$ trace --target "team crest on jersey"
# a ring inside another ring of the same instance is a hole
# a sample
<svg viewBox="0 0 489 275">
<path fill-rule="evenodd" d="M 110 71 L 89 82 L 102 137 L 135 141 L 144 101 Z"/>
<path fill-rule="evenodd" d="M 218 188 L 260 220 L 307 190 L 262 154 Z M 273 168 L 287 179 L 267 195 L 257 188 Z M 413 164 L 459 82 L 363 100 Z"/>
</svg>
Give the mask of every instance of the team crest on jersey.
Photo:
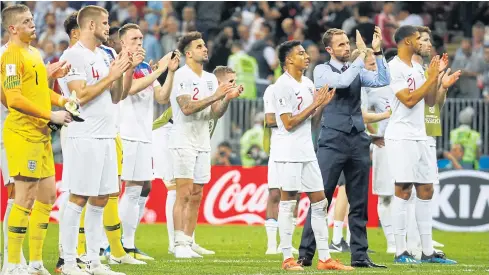
<svg viewBox="0 0 489 275">
<path fill-rule="evenodd" d="M 435 107 L 433 106 L 434 107 L 430 107 L 428 108 L 430 113 L 434 114 L 435 112 Z"/>
<path fill-rule="evenodd" d="M 37 161 L 32 160 L 28 160 L 28 169 L 32 172 L 36 170 L 37 166 Z"/>
<path fill-rule="evenodd" d="M 280 106 L 285 106 L 285 99 L 284 98 L 280 98 L 278 101 Z"/>
<path fill-rule="evenodd" d="M 148 70 L 146 69 L 141 69 L 141 70 L 145 76 L 150 74 Z"/>
<path fill-rule="evenodd" d="M 312 87 L 308 87 L 310 93 L 312 96 L 314 89 Z"/>
<path fill-rule="evenodd" d="M 211 81 L 207 81 L 207 86 L 210 92 L 211 91 L 212 93 L 213 89 L 213 82 Z"/>
<path fill-rule="evenodd" d="M 15 76 L 17 74 L 16 71 L 16 64 L 7 64 L 6 67 L 6 76 Z"/>
</svg>

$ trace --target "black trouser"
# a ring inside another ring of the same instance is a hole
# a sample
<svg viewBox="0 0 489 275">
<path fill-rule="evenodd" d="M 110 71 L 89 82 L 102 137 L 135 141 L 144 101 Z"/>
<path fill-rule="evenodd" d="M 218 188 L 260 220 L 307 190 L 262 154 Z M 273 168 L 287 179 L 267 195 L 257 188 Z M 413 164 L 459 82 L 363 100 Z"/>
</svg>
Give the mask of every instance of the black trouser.
<svg viewBox="0 0 489 275">
<path fill-rule="evenodd" d="M 350 240 L 351 256 L 351 261 L 362 260 L 366 259 L 367 255 L 368 244 L 366 226 L 368 218 L 367 212 L 368 198 L 370 155 L 369 151 L 370 139 L 365 132 L 361 132 L 345 133 L 328 128 L 324 129 L 319 141 L 319 145 L 317 153 L 318 160 L 323 180 L 324 190 L 328 203 L 330 203 L 341 173 L 343 170 L 346 181 L 346 192 L 350 207 L 348 219 L 351 236 Z M 311 211 L 310 208 L 303 231 L 299 252 L 300 257 L 305 257 L 313 259 L 316 248 L 316 244 L 311 224 Z"/>
</svg>

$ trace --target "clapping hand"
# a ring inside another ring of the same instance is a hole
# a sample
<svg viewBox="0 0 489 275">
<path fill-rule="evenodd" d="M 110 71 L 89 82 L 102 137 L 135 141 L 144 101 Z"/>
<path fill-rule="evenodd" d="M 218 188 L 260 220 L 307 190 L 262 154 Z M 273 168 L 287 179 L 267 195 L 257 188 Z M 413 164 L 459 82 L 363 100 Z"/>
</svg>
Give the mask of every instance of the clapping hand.
<svg viewBox="0 0 489 275">
<path fill-rule="evenodd" d="M 315 96 L 314 101 L 317 105 L 317 107 L 322 107 L 327 105 L 331 101 L 335 94 L 336 90 L 336 88 L 330 91 L 328 85 L 325 85 L 316 92 Z"/>
<path fill-rule="evenodd" d="M 451 69 L 449 67 L 446 72 L 442 78 L 441 82 L 443 88 L 447 89 L 454 85 L 458 80 L 460 78 L 461 72 L 460 70 L 457 71 L 451 74 L 450 73 Z"/>
<path fill-rule="evenodd" d="M 361 52 L 365 52 L 366 54 L 367 48 L 367 47 L 359 31 L 357 29 L 356 31 L 356 43 L 357 49 Z"/>
<path fill-rule="evenodd" d="M 378 52 L 381 51 L 382 39 L 382 35 L 380 27 L 376 26 L 374 32 L 372 43 L 372 48 L 374 52 Z"/>
<path fill-rule="evenodd" d="M 440 61 L 439 68 L 439 72 L 441 72 L 445 70 L 448 66 L 448 54 L 446 53 L 444 53 L 441 58 Z"/>
<path fill-rule="evenodd" d="M 71 64 L 67 63 L 66 59 L 65 61 L 60 61 L 53 63 L 48 63 L 46 67 L 49 79 L 50 78 L 55 78 L 53 79 L 61 78 L 67 75 L 71 68 Z"/>
</svg>

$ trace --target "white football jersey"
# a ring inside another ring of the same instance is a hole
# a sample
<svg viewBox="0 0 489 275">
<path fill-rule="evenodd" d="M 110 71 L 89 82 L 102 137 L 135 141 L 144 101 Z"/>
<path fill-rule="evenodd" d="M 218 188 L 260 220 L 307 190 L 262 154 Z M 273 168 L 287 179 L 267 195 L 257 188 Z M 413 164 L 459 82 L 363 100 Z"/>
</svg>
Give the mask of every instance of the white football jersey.
<svg viewBox="0 0 489 275">
<path fill-rule="evenodd" d="M 273 95 L 277 125 L 277 129 L 274 135 L 274 146 L 271 147 L 270 155 L 273 155 L 273 160 L 281 162 L 305 162 L 317 160 L 312 139 L 311 116 L 291 131 L 287 131 L 280 117 L 283 114 L 290 113 L 294 116 L 300 113 L 313 103 L 314 92 L 315 90 L 313 82 L 308 78 L 302 75 L 302 80 L 300 84 L 286 72 L 277 79 L 273 91 Z"/>
<path fill-rule="evenodd" d="M 116 59 L 117 55 L 116 51 L 113 48 L 105 46 L 106 45 L 101 45 L 100 48 L 105 51 L 109 59 L 109 70 L 110 68 L 110 64 Z M 120 106 L 121 102 L 120 102 L 116 104 L 115 112 L 114 112 L 116 128 L 116 132 L 119 133 L 120 131 L 120 120 L 121 110 Z"/>
<path fill-rule="evenodd" d="M 273 90 L 275 85 L 271 83 L 266 89 L 263 96 L 264 104 L 264 113 L 267 114 L 274 114 L 274 116 L 276 112 L 274 98 Z M 270 127 L 271 133 L 270 144 L 270 148 L 273 146 L 274 142 L 274 137 L 276 130 L 277 132 L 277 127 L 272 127 L 271 129 Z"/>
<path fill-rule="evenodd" d="M 110 90 L 106 89 L 105 91 L 80 108 L 81 117 L 86 121 L 82 122 L 74 122 L 69 124 L 66 135 L 68 137 L 101 138 L 116 138 L 116 128 L 115 115 L 117 105 L 113 104 L 112 101 Z M 70 72 L 63 78 L 67 84 L 76 80 L 85 80 L 87 86 L 94 85 L 107 76 L 109 72 L 110 61 L 108 56 L 103 49 L 97 47 L 94 52 L 84 46 L 81 42 L 78 42 L 64 52 L 60 59 L 61 61 L 66 60 L 72 65 Z"/>
<path fill-rule="evenodd" d="M 413 62 L 411 67 L 406 64 L 396 56 L 389 63 L 389 67 L 391 75 L 391 82 L 390 87 L 393 93 L 391 109 L 392 107 L 392 114 L 385 132 L 385 138 L 396 140 L 427 140 L 425 125 L 424 114 L 425 103 L 424 98 L 411 109 L 407 107 L 394 95 L 404 89 L 408 88 L 411 92 L 421 87 L 426 81 L 423 68 L 417 63 Z"/>
<path fill-rule="evenodd" d="M 3 144 L 3 126 L 5 121 L 8 114 L 9 113 L 7 108 L 2 104 L 0 104 L 0 117 L 1 125 L 0 136 L 1 144 Z M 8 46 L 8 44 L 6 44 L 1 47 L 0 48 L 0 58 L 6 50 Z"/>
<path fill-rule="evenodd" d="M 154 87 L 160 86 L 157 80 L 153 84 L 134 95 L 128 95 L 121 103 L 121 119 L 120 134 L 122 139 L 145 142 L 152 142 L 152 133 L 154 97 Z M 133 78 L 135 80 L 145 77 L 152 73 L 151 68 L 148 63 L 143 62 L 134 69 Z"/>
<path fill-rule="evenodd" d="M 393 94 L 392 90 L 390 86 L 383 86 L 385 87 L 373 88 L 365 88 L 368 100 L 368 104 L 367 109 L 373 108 L 376 113 L 383 113 L 391 109 L 391 105 Z M 378 122 L 378 130 L 376 136 L 384 136 L 386 128 L 390 119 L 385 119 Z"/>
<path fill-rule="evenodd" d="M 177 101 L 177 97 L 184 95 L 189 95 L 192 100 L 201 100 L 214 94 L 218 86 L 218 81 L 214 74 L 203 71 L 201 77 L 195 73 L 186 65 L 177 70 L 174 76 L 172 92 L 170 97 L 171 105 L 173 109 L 173 125 L 170 132 L 169 148 L 184 148 L 193 149 L 199 151 L 211 151 L 210 143 L 209 122 L 211 118 L 211 106 L 210 106 L 199 112 L 186 116 L 182 111 Z"/>
</svg>

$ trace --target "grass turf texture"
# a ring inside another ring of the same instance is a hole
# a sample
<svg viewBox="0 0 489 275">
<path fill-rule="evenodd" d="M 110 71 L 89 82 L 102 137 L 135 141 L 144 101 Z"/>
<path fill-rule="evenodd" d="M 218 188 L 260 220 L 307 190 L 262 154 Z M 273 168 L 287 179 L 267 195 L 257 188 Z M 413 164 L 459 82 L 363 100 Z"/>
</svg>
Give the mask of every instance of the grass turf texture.
<svg viewBox="0 0 489 275">
<path fill-rule="evenodd" d="M 264 226 L 219 226 L 199 225 L 196 232 L 197 243 L 204 247 L 215 251 L 216 255 L 206 256 L 202 259 L 178 260 L 168 253 L 168 240 L 165 223 L 156 225 L 141 225 L 138 229 L 136 239 L 136 245 L 143 251 L 154 257 L 156 261 L 148 261 L 148 265 L 111 265 L 112 269 L 129 274 L 143 275 L 148 274 L 274 274 L 288 273 L 281 269 L 282 255 L 265 255 L 266 247 L 266 235 Z M 356 269 L 357 273 L 377 274 L 382 273 L 398 274 L 402 273 L 451 274 L 469 273 L 474 274 L 488 274 L 489 266 L 489 233 L 457 233 L 434 231 L 434 239 L 444 244 L 443 250 L 449 258 L 458 261 L 457 265 L 424 264 L 420 265 L 399 265 L 393 264 L 393 255 L 385 254 L 386 246 L 385 238 L 381 229 L 368 229 L 369 248 L 377 252 L 369 255 L 374 262 L 388 265 L 388 269 Z M 50 224 L 44 248 L 44 263 L 46 268 L 54 274 L 54 268 L 58 258 L 58 224 Z M 311 267 L 306 267 L 304 272 L 297 272 L 301 274 L 334 273 L 316 270 L 317 257 Z M 346 253 L 333 253 L 332 257 L 350 265 L 350 255 Z M 295 247 L 299 245 L 302 226 L 295 230 L 293 243 Z M 24 249 L 25 256 L 29 257 L 26 237 Z"/>
</svg>

